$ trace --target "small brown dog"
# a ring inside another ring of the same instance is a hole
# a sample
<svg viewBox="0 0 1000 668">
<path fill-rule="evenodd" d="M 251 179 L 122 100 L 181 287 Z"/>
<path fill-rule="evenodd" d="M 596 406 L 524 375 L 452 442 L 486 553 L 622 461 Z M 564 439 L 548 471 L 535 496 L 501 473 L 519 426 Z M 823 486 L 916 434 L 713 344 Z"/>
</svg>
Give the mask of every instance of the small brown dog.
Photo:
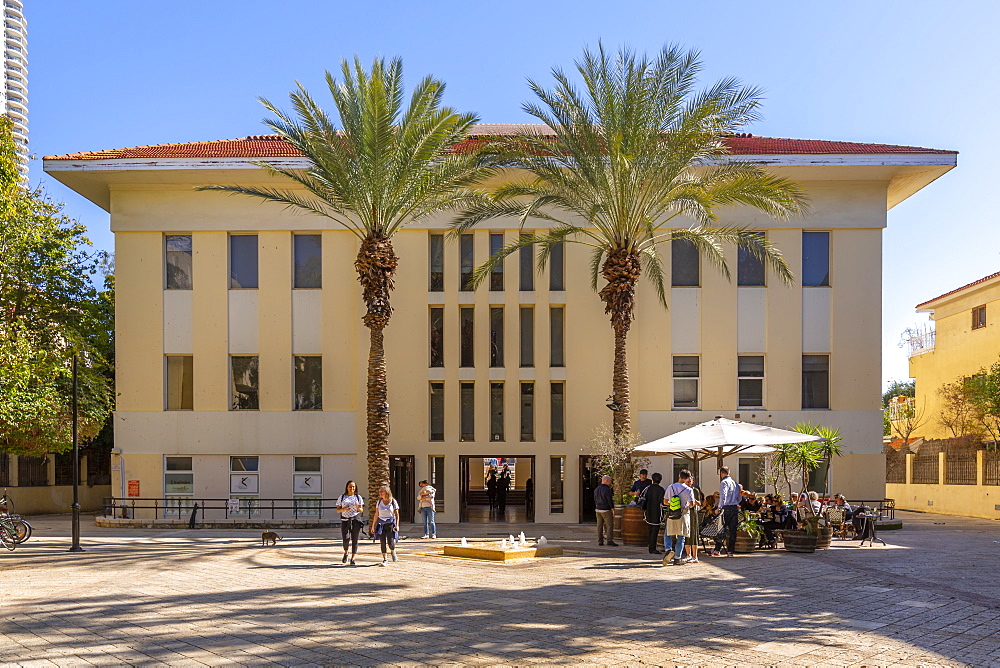
<svg viewBox="0 0 1000 668">
<path fill-rule="evenodd" d="M 271 545 L 276 545 L 276 541 L 282 540 L 282 537 L 273 531 L 263 531 L 262 534 L 262 546 L 266 546 L 269 541 Z"/>
</svg>

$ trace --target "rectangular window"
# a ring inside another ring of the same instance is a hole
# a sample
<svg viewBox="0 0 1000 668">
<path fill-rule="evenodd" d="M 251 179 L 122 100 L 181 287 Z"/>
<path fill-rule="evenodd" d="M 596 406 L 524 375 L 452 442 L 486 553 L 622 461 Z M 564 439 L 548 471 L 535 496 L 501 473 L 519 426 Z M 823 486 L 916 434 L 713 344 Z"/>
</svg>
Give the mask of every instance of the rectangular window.
<svg viewBox="0 0 1000 668">
<path fill-rule="evenodd" d="M 474 309 L 470 307 L 467 308 L 463 307 L 460 311 L 461 339 L 461 354 L 460 367 L 474 367 Z"/>
<path fill-rule="evenodd" d="M 439 307 L 431 307 L 429 313 L 429 332 L 430 354 L 429 367 L 444 367 L 444 317 L 443 313 L 444 309 Z"/>
<path fill-rule="evenodd" d="M 738 408 L 763 408 L 764 356 L 738 356 Z"/>
<path fill-rule="evenodd" d="M 802 409 L 829 409 L 829 355 L 802 355 Z"/>
<path fill-rule="evenodd" d="M 464 291 L 468 291 L 472 290 L 471 281 L 474 268 L 474 257 L 473 234 L 461 234 L 460 239 L 460 290 Z"/>
<path fill-rule="evenodd" d="M 490 274 L 490 285 L 489 289 L 492 291 L 502 291 L 504 287 L 503 263 L 502 262 L 493 267 Z M 491 234 L 489 238 L 490 244 L 490 256 L 492 257 L 501 251 L 503 247 L 503 233 Z"/>
<path fill-rule="evenodd" d="M 193 410 L 193 356 L 166 356 L 166 410 Z"/>
<path fill-rule="evenodd" d="M 802 273 L 802 284 L 807 287 L 830 286 L 829 272 L 830 268 L 829 252 L 830 232 L 803 232 L 802 237 L 803 266 Z"/>
<path fill-rule="evenodd" d="M 322 410 L 322 356 L 294 356 L 294 410 Z"/>
<path fill-rule="evenodd" d="M 322 237 L 318 234 L 296 234 L 294 238 L 294 288 L 301 289 L 315 289 L 322 288 Z"/>
<path fill-rule="evenodd" d="M 550 367 L 564 367 L 564 307 L 550 307 Z"/>
<path fill-rule="evenodd" d="M 444 441 L 444 384 L 439 382 L 430 383 L 429 402 L 429 441 Z"/>
<path fill-rule="evenodd" d="M 231 235 L 230 240 L 230 289 L 258 289 L 258 235 Z"/>
<path fill-rule="evenodd" d="M 519 249 L 519 291 L 534 291 L 534 248 L 532 244 Z"/>
<path fill-rule="evenodd" d="M 189 290 L 193 288 L 192 277 L 192 235 L 167 235 L 165 239 L 166 269 L 166 289 L 178 289 Z"/>
<path fill-rule="evenodd" d="M 315 456 L 298 457 L 294 457 L 294 472 L 321 472 L 321 457 Z"/>
<path fill-rule="evenodd" d="M 259 356 L 231 356 L 231 410 L 259 410 Z"/>
<path fill-rule="evenodd" d="M 444 235 L 438 234 L 433 234 L 429 236 L 429 291 L 434 292 L 440 292 L 444 291 Z"/>
<path fill-rule="evenodd" d="M 765 280 L 765 272 L 762 260 L 743 247 L 739 247 L 738 252 L 737 285 L 747 287 L 763 287 L 766 285 Z M 762 237 L 764 233 L 756 233 Z"/>
<path fill-rule="evenodd" d="M 475 441 L 474 430 L 475 415 L 474 404 L 474 383 L 470 382 L 460 383 L 460 441 Z"/>
<path fill-rule="evenodd" d="M 490 441 L 505 441 L 504 428 L 504 383 L 490 383 Z"/>
<path fill-rule="evenodd" d="M 551 382 L 550 387 L 551 392 L 550 409 L 551 424 L 550 427 L 550 440 L 555 441 L 565 441 L 565 413 L 564 390 L 564 383 L 560 382 Z"/>
<path fill-rule="evenodd" d="M 680 239 L 671 242 L 671 287 L 700 287 L 700 255 L 696 246 L 688 240 Z"/>
<path fill-rule="evenodd" d="M 986 327 L 987 322 L 986 315 L 986 306 L 982 305 L 972 309 L 972 329 L 977 329 Z"/>
<path fill-rule="evenodd" d="M 673 403 L 674 408 L 697 408 L 699 404 L 699 356 L 673 356 L 673 390 L 674 394 Z"/>
<path fill-rule="evenodd" d="M 535 441 L 534 426 L 534 384 L 530 382 L 521 382 L 520 387 L 520 441 Z"/>
<path fill-rule="evenodd" d="M 504 311 L 503 307 L 491 307 L 490 312 L 490 367 L 504 367 Z"/>
<path fill-rule="evenodd" d="M 231 472 L 259 472 L 259 457 L 253 456 L 230 456 L 231 464 Z"/>
<path fill-rule="evenodd" d="M 550 458 L 550 513 L 556 514 L 560 514 L 564 512 L 564 492 L 565 470 L 565 457 L 561 456 L 554 456 Z"/>
<path fill-rule="evenodd" d="M 549 265 L 550 291 L 562 291 L 565 289 L 564 280 L 565 271 L 564 252 L 564 243 L 560 243 L 552 246 L 548 260 Z"/>
<path fill-rule="evenodd" d="M 192 457 L 165 457 L 165 470 L 170 471 L 192 471 L 193 459 Z"/>
<path fill-rule="evenodd" d="M 429 483 L 436 489 L 435 498 L 435 512 L 444 512 L 444 500 L 445 496 L 444 485 L 445 484 L 444 475 L 445 457 L 441 456 L 431 456 L 429 459 Z"/>
<path fill-rule="evenodd" d="M 533 336 L 534 332 L 534 309 L 531 307 L 520 307 L 519 311 L 520 317 L 520 367 L 534 367 L 534 340 Z"/>
<path fill-rule="evenodd" d="M 193 481 L 193 457 L 164 457 L 164 494 L 167 498 L 164 504 L 164 517 L 182 517 L 186 509 L 190 514 L 190 507 L 194 504 L 190 499 L 194 492 Z"/>
</svg>

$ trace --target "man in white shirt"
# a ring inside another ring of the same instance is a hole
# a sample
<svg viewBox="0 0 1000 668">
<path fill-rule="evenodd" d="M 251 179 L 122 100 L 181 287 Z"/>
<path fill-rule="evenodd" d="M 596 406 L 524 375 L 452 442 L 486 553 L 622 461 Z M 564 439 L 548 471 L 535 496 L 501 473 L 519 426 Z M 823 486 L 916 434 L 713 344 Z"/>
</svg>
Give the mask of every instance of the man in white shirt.
<svg viewBox="0 0 1000 668">
<path fill-rule="evenodd" d="M 686 537 L 691 533 L 690 516 L 689 510 L 694 504 L 694 492 L 690 485 L 692 474 L 688 469 L 682 469 L 678 474 L 677 482 L 670 485 L 665 492 L 663 504 L 666 508 L 667 519 L 664 540 L 665 553 L 662 562 L 664 566 L 669 564 L 682 565 L 686 563 L 683 559 Z"/>
<path fill-rule="evenodd" d="M 418 494 L 418 505 L 424 524 L 424 532 L 423 539 L 431 538 L 436 540 L 435 501 L 436 489 L 429 484 L 427 480 L 423 480 L 419 482 L 420 490 Z"/>
</svg>

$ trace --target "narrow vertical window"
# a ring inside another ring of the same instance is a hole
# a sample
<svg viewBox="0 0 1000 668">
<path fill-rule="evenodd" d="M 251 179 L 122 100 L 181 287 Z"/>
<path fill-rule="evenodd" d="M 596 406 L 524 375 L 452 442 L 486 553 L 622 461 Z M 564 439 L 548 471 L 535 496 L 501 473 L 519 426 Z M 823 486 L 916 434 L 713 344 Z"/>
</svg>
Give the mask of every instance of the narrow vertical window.
<svg viewBox="0 0 1000 668">
<path fill-rule="evenodd" d="M 534 309 L 531 307 L 520 307 L 519 311 L 520 317 L 520 367 L 534 367 Z"/>
<path fill-rule="evenodd" d="M 697 248 L 691 241 L 680 239 L 671 241 L 671 287 L 700 287 L 700 256 Z"/>
<path fill-rule="evenodd" d="M 520 385 L 520 441 L 535 441 L 534 424 L 534 384 L 530 382 L 522 382 Z"/>
<path fill-rule="evenodd" d="M 166 289 L 192 290 L 192 235 L 166 235 L 165 240 L 165 264 L 166 270 L 165 283 Z"/>
<path fill-rule="evenodd" d="M 830 263 L 829 254 L 830 232 L 803 232 L 802 237 L 803 266 L 802 271 L 802 285 L 808 287 L 830 286 Z"/>
<path fill-rule="evenodd" d="M 760 408 L 764 407 L 763 398 L 764 374 L 764 356 L 738 356 L 738 408 Z"/>
<path fill-rule="evenodd" d="M 474 402 L 474 383 L 470 382 L 460 383 L 460 441 L 475 441 L 474 430 L 475 417 Z"/>
<path fill-rule="evenodd" d="M 564 307 L 550 307 L 550 366 L 555 367 L 564 367 Z"/>
<path fill-rule="evenodd" d="M 802 355 L 802 409 L 826 409 L 830 408 L 829 399 L 829 355 Z"/>
<path fill-rule="evenodd" d="M 317 234 L 296 234 L 294 238 L 294 288 L 301 289 L 315 289 L 322 288 L 322 236 Z"/>
<path fill-rule="evenodd" d="M 490 383 L 490 441 L 505 441 L 504 428 L 504 383 Z"/>
<path fill-rule="evenodd" d="M 166 363 L 167 370 L 166 377 L 166 410 L 193 410 L 193 356 L 166 356 Z"/>
<path fill-rule="evenodd" d="M 737 285 L 747 287 L 762 287 L 766 285 L 765 280 L 765 273 L 763 261 L 751 252 L 743 247 L 738 247 Z M 764 233 L 757 233 L 758 236 L 763 237 Z"/>
<path fill-rule="evenodd" d="M 674 393 L 673 402 L 674 408 L 697 408 L 699 404 L 699 356 L 673 356 L 673 389 Z"/>
<path fill-rule="evenodd" d="M 534 291 L 534 248 L 532 244 L 519 249 L 519 291 Z"/>
<path fill-rule="evenodd" d="M 429 311 L 429 332 L 430 354 L 429 367 L 444 367 L 444 317 L 443 313 L 444 309 L 439 307 L 432 307 Z"/>
<path fill-rule="evenodd" d="M 492 307 L 490 310 L 490 367 L 504 367 L 504 311 L 503 307 Z"/>
<path fill-rule="evenodd" d="M 230 240 L 230 289 L 258 289 L 258 235 L 231 235 Z"/>
<path fill-rule="evenodd" d="M 560 514 L 564 512 L 564 492 L 565 470 L 565 457 L 561 456 L 552 456 L 550 459 L 550 513 L 556 514 Z"/>
<path fill-rule="evenodd" d="M 259 410 L 259 356 L 231 356 L 231 410 Z"/>
<path fill-rule="evenodd" d="M 972 309 L 972 330 L 985 328 L 987 324 L 986 306 L 982 305 Z"/>
<path fill-rule="evenodd" d="M 551 248 L 548 260 L 549 267 L 550 291 L 562 291 L 565 289 L 564 282 L 565 271 L 564 262 L 564 243 L 558 243 Z"/>
<path fill-rule="evenodd" d="M 462 234 L 459 241 L 460 251 L 460 290 L 464 291 L 468 291 L 472 290 L 471 281 L 474 268 L 474 257 L 473 234 Z"/>
<path fill-rule="evenodd" d="M 474 367 L 474 309 L 470 307 L 466 308 L 462 307 L 460 311 L 461 341 L 461 355 L 460 366 L 465 367 Z"/>
<path fill-rule="evenodd" d="M 503 261 L 492 268 L 490 275 L 490 285 L 489 289 L 492 291 L 502 291 L 504 286 Z M 492 257 L 501 251 L 503 247 L 503 233 L 491 233 L 489 238 L 490 242 L 490 256 Z"/>
<path fill-rule="evenodd" d="M 322 358 L 318 356 L 294 356 L 294 410 L 322 410 Z"/>
<path fill-rule="evenodd" d="M 550 386 L 551 393 L 550 410 L 551 419 L 550 432 L 550 440 L 555 441 L 565 441 L 565 413 L 564 390 L 564 383 L 560 382 L 552 382 Z"/>
<path fill-rule="evenodd" d="M 442 292 L 444 289 L 444 235 L 438 234 L 433 234 L 429 236 L 429 291 L 434 292 Z"/>
<path fill-rule="evenodd" d="M 440 382 L 430 383 L 429 400 L 429 441 L 444 441 L 444 384 Z"/>
</svg>

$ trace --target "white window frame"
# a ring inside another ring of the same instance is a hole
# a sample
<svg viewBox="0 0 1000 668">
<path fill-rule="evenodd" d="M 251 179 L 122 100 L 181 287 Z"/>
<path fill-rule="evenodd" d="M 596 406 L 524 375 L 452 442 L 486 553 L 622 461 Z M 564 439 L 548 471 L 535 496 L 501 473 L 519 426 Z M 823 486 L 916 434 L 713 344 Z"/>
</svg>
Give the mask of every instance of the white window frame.
<svg viewBox="0 0 1000 668">
<path fill-rule="evenodd" d="M 671 410 L 700 410 L 701 402 L 701 394 L 700 371 L 701 373 L 700 355 L 673 355 L 671 358 L 671 372 L 672 382 L 671 405 Z M 696 385 L 696 406 L 677 406 L 676 401 L 677 394 L 676 389 L 678 380 L 683 381 L 694 381 Z M 676 376 L 673 366 L 674 360 L 679 357 L 695 358 L 698 362 L 698 372 L 696 376 Z"/>
<path fill-rule="evenodd" d="M 766 357 L 762 354 L 740 354 L 737 358 L 737 406 L 739 410 L 750 409 L 764 409 L 766 402 Z M 739 386 L 740 382 L 748 380 L 759 380 L 761 384 L 761 405 L 745 405 L 740 402 L 740 397 Z M 762 358 L 763 364 L 763 376 L 749 376 L 741 375 L 739 371 L 739 357 L 758 357 Z"/>
</svg>

